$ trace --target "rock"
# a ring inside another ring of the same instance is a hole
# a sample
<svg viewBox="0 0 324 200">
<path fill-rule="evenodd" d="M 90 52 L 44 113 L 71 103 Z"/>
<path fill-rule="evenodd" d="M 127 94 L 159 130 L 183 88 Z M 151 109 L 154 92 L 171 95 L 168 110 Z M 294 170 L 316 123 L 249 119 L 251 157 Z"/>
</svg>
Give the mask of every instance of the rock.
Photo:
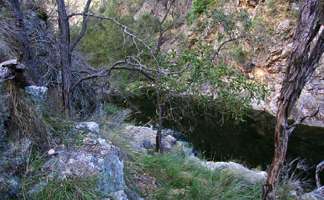
<svg viewBox="0 0 324 200">
<path fill-rule="evenodd" d="M 56 153 L 54 149 L 50 149 L 48 152 L 49 157 L 50 156 L 55 154 Z"/>
<path fill-rule="evenodd" d="M 4 174 L 0 174 L 0 196 L 2 200 L 7 200 L 17 198 L 17 196 L 21 188 L 21 185 L 20 180 L 18 177 L 10 175 Z"/>
<path fill-rule="evenodd" d="M 286 20 L 281 21 L 278 26 L 277 29 L 277 33 L 283 33 L 289 30 L 290 28 L 291 21 L 288 19 L 284 19 Z"/>
<path fill-rule="evenodd" d="M 151 149 L 155 148 L 157 131 L 152 129 L 153 128 L 146 127 L 142 127 L 130 125 L 126 126 L 123 134 L 128 138 L 129 138 L 130 143 L 135 149 L 140 150 L 146 151 L 147 149 Z M 167 135 L 163 134 L 168 132 L 166 131 L 162 131 L 162 147 L 165 151 L 169 151 L 172 147 L 176 145 L 177 141 L 173 136 L 169 135 Z"/>
<path fill-rule="evenodd" d="M 180 143 L 179 144 L 179 145 L 182 150 L 190 163 L 196 163 L 196 164 L 204 167 L 210 170 L 219 170 L 241 178 L 249 183 L 253 184 L 258 183 L 262 183 L 266 180 L 267 174 L 266 172 L 262 171 L 252 170 L 247 168 L 240 164 L 233 162 L 219 162 L 205 161 L 200 159 L 193 154 L 193 149 L 189 147 L 188 143 L 184 142 Z"/>
<path fill-rule="evenodd" d="M 29 155 L 30 155 L 32 141 L 28 138 L 24 138 L 20 139 L 16 139 L 18 140 L 13 142 L 7 140 L 8 144 L 5 148 L 6 148 L 6 150 L 2 152 L 0 159 L 0 173 L 5 172 L 11 174 L 15 174 L 18 170 L 20 168 L 24 166 Z"/>
<path fill-rule="evenodd" d="M 39 86 L 31 85 L 33 86 L 29 86 L 25 87 L 25 91 L 32 96 L 35 101 L 39 101 L 41 102 L 45 100 L 47 95 L 48 88 L 43 86 Z"/>
<path fill-rule="evenodd" d="M 95 122 L 81 122 L 76 125 L 76 129 L 81 129 L 92 132 L 93 133 L 99 134 L 100 131 L 99 124 Z"/>
<path fill-rule="evenodd" d="M 77 177 L 82 178 L 93 177 L 98 177 L 98 189 L 103 195 L 108 196 L 110 193 L 119 191 L 125 189 L 124 172 L 124 166 L 120 151 L 117 147 L 113 145 L 108 141 L 102 138 L 95 133 L 88 133 L 83 139 L 83 143 L 81 147 L 75 148 L 64 148 L 59 151 L 54 150 L 58 153 L 52 156 L 42 167 L 42 171 L 46 172 L 48 179 L 61 179 Z"/>
<path fill-rule="evenodd" d="M 303 195 L 302 194 L 301 200 L 323 200 L 324 198 L 324 186 L 321 187 L 309 193 L 307 193 Z"/>
<path fill-rule="evenodd" d="M 214 162 L 208 161 L 206 162 L 202 162 L 201 164 L 207 168 L 211 170 L 220 170 L 229 172 L 229 173 L 238 177 L 242 177 L 242 178 L 250 183 L 254 184 L 255 183 L 261 183 L 265 181 L 267 176 L 267 173 L 263 171 L 259 171 L 251 170 L 247 168 L 240 164 L 233 162 Z"/>
<path fill-rule="evenodd" d="M 120 191 L 124 189 L 125 188 L 124 175 L 123 169 L 124 167 L 123 162 L 119 157 L 118 155 L 114 154 L 112 154 L 104 160 L 103 167 L 102 175 L 100 178 L 99 187 L 101 192 L 105 193 L 110 193 L 116 191 Z"/>
<path fill-rule="evenodd" d="M 128 200 L 128 199 L 127 195 L 126 195 L 124 190 L 119 190 L 121 191 L 114 192 L 110 194 L 110 195 L 112 199 L 113 200 Z"/>
</svg>

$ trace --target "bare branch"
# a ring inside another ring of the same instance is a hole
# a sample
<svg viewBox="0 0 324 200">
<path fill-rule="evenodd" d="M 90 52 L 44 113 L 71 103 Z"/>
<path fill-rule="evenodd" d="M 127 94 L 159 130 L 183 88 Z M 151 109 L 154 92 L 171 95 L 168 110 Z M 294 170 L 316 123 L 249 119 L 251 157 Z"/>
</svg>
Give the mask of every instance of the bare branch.
<svg viewBox="0 0 324 200">
<path fill-rule="evenodd" d="M 211 59 L 212 61 L 216 59 L 216 57 L 218 57 L 220 52 L 225 45 L 231 42 L 233 42 L 240 39 L 244 38 L 244 36 L 237 36 L 239 37 L 231 38 L 229 39 L 220 44 L 220 45 L 216 50 L 213 55 L 212 59 Z"/>
<path fill-rule="evenodd" d="M 87 0 L 82 16 L 83 16 L 82 27 L 80 32 L 78 36 L 72 44 L 70 48 L 71 53 L 84 36 L 86 32 L 87 28 L 87 27 L 89 16 L 85 14 L 89 12 L 89 10 L 91 3 L 92 0 Z M 69 19 L 69 16 L 68 17 Z"/>
<path fill-rule="evenodd" d="M 119 22 L 119 21 L 112 17 L 99 16 L 94 14 L 88 13 L 73 13 L 68 16 L 70 18 L 76 16 L 86 16 L 95 18 L 103 20 L 108 20 L 114 23 L 120 27 L 125 34 L 126 34 L 135 40 L 141 43 L 144 47 L 152 52 L 152 50 L 150 46 L 143 40 L 141 39 L 132 32 L 129 27 Z"/>
<path fill-rule="evenodd" d="M 80 79 L 76 82 L 74 84 L 71 88 L 70 92 L 72 93 L 79 84 L 84 81 L 97 78 L 108 77 L 110 76 L 112 71 L 115 70 L 121 70 L 136 71 L 140 73 L 145 76 L 148 80 L 153 81 L 155 80 L 152 74 L 152 70 L 148 68 L 144 65 L 140 63 L 138 59 L 132 57 L 128 57 L 127 59 L 115 62 L 112 66 L 112 67 L 104 69 L 99 70 Z"/>
</svg>

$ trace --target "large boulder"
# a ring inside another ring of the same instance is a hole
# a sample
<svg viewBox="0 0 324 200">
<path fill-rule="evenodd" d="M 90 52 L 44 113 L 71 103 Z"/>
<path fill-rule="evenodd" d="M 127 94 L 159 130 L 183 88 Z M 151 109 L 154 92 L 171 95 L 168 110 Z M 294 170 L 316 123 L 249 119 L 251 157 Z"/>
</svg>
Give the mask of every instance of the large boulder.
<svg viewBox="0 0 324 200">
<path fill-rule="evenodd" d="M 117 196 L 118 197 L 122 196 L 124 198 L 116 198 L 119 199 L 127 199 L 127 195 L 121 195 L 121 191 L 125 191 L 126 187 L 124 179 L 124 165 L 121 153 L 118 147 L 115 146 L 110 142 L 98 135 L 99 129 L 95 122 L 84 122 L 76 125 L 75 134 L 80 134 L 82 137 L 82 141 L 79 141 L 77 146 L 73 146 L 68 148 L 63 146 L 59 146 L 48 151 L 50 158 L 43 166 L 41 170 L 47 174 L 47 179 L 51 180 L 75 178 L 83 178 L 96 177 L 98 178 L 97 187 L 101 194 L 107 197 Z M 30 193 L 41 191 L 46 185 L 44 182 L 40 182 L 31 189 Z"/>
</svg>

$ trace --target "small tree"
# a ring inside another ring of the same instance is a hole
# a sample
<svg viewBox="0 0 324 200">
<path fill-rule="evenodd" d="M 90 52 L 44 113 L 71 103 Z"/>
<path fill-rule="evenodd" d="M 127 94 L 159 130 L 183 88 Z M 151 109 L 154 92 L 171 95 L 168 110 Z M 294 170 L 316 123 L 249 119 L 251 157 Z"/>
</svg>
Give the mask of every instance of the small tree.
<svg viewBox="0 0 324 200">
<path fill-rule="evenodd" d="M 60 55 L 61 61 L 60 61 L 62 69 L 62 90 L 63 106 L 65 115 L 69 117 L 71 107 L 70 98 L 71 81 L 72 75 L 71 67 L 72 57 L 72 52 L 85 34 L 87 26 L 88 16 L 87 14 L 90 7 L 91 0 L 87 0 L 86 4 L 84 9 L 83 16 L 82 28 L 79 35 L 71 45 L 70 27 L 69 20 L 70 17 L 67 14 L 66 8 L 64 0 L 56 0 L 58 13 L 58 17 L 59 31 L 60 32 L 59 37 Z"/>
</svg>

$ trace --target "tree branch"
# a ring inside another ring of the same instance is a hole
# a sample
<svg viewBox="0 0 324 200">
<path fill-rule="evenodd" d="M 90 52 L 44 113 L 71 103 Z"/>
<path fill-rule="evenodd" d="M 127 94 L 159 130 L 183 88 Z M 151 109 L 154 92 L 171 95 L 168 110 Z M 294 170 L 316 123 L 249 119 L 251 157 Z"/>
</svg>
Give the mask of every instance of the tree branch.
<svg viewBox="0 0 324 200">
<path fill-rule="evenodd" d="M 89 10 L 91 3 L 92 0 L 87 0 L 82 16 L 83 16 L 82 27 L 80 32 L 78 36 L 72 44 L 70 49 L 71 53 L 84 36 L 86 32 L 87 28 L 87 27 L 89 16 L 85 14 L 89 12 Z M 68 17 L 69 19 L 69 16 Z"/>
<path fill-rule="evenodd" d="M 216 57 L 218 57 L 221 50 L 225 45 L 231 42 L 233 42 L 240 39 L 244 38 L 244 36 L 237 36 L 239 37 L 231 38 L 229 39 L 220 44 L 220 45 L 216 50 L 213 55 L 211 61 L 212 59 L 212 61 L 216 59 Z"/>
</svg>

